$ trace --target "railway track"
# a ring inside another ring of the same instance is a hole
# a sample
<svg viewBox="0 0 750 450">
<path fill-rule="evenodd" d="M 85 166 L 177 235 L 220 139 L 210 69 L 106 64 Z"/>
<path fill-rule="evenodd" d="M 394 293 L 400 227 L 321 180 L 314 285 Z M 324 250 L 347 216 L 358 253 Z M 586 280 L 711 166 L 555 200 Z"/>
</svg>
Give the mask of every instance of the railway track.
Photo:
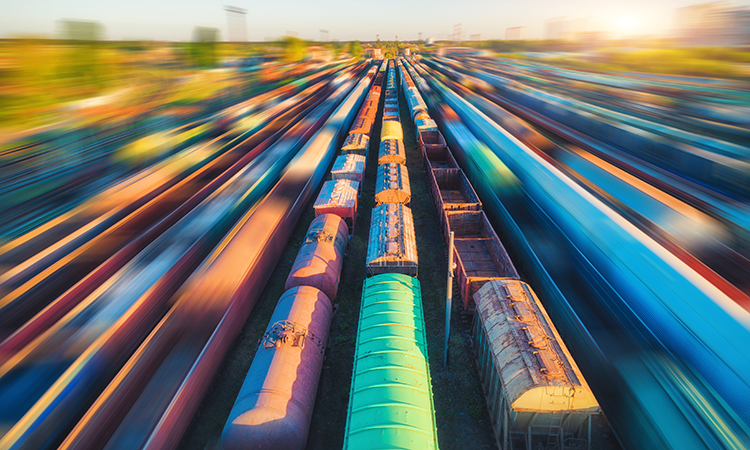
<svg viewBox="0 0 750 450">
<path fill-rule="evenodd" d="M 422 273 L 416 247 L 424 218 L 410 210 L 417 203 L 434 203 L 439 219 L 438 240 L 455 238 L 457 310 L 462 310 L 465 339 L 474 346 L 477 366 L 477 396 L 483 390 L 496 445 L 582 446 L 593 439 L 584 430 L 601 408 L 626 448 L 743 448 L 750 445 L 750 354 L 742 343 L 750 339 L 750 211 L 746 205 L 744 129 L 728 109 L 714 108 L 709 96 L 742 103 L 744 96 L 733 84 L 686 79 L 580 73 L 533 64 L 475 58 L 438 57 L 387 62 L 378 69 L 367 62 L 328 66 L 168 132 L 187 137 L 172 152 L 108 172 L 105 159 L 135 134 L 108 134 L 75 154 L 76 160 L 57 165 L 61 157 L 32 144 L 1 153 L 3 196 L 22 193 L 7 211 L 18 217 L 3 224 L 0 248 L 0 403 L 14 406 L 0 410 L 0 448 L 178 448 L 229 349 L 253 311 L 293 231 L 324 179 L 330 177 L 314 210 L 332 219 L 330 231 L 313 221 L 298 258 L 320 262 L 309 276 L 303 260 L 295 264 L 264 340 L 253 367 L 222 435 L 210 438 L 228 449 L 257 433 L 239 418 L 255 417 L 257 387 L 271 381 L 301 405 L 294 418 L 262 431 L 262 438 L 304 446 L 309 432 L 320 449 L 320 429 L 333 430 L 346 448 L 363 448 L 374 440 L 358 438 L 373 430 L 383 445 L 396 445 L 403 436 L 388 431 L 402 426 L 422 436 L 420 448 L 454 440 L 443 431 L 450 404 L 434 386 L 444 386 L 448 376 L 427 353 L 437 339 L 425 324 L 434 322 L 437 275 Z M 333 426 L 312 419 L 318 385 L 332 378 L 324 358 L 340 359 L 343 323 L 350 324 L 353 380 L 335 388 L 352 401 Z M 527 413 L 519 401 L 532 387 L 512 398 L 504 371 L 511 366 L 553 390 L 567 385 L 580 399 L 552 399 L 568 406 Z M 360 309 L 338 305 L 339 277 L 352 271 L 367 276 Z M 342 269 L 344 228 L 359 240 L 362 270 Z M 412 374 L 422 396 L 391 402 L 381 383 L 409 390 Z M 482 327 L 503 327 L 505 316 L 525 324 L 501 339 Z M 498 344 L 513 334 L 517 361 L 503 360 Z M 406 139 L 413 135 L 420 147 L 419 164 L 407 160 Z M 366 350 L 377 339 L 372 351 L 399 354 L 379 366 Z M 365 172 L 373 175 L 372 199 L 361 201 Z M 702 106 L 669 102 L 682 92 Z M 276 360 L 298 366 L 289 372 L 271 370 Z M 419 410 L 419 427 L 398 420 Z M 356 202 L 375 205 L 361 220 Z M 308 303 L 326 317 L 299 314 Z M 359 317 L 336 317 L 337 311 L 360 311 Z M 413 189 L 413 179 L 426 179 L 430 184 Z M 398 358 L 418 361 L 405 369 Z M 370 324 L 388 332 L 370 334 Z"/>
</svg>

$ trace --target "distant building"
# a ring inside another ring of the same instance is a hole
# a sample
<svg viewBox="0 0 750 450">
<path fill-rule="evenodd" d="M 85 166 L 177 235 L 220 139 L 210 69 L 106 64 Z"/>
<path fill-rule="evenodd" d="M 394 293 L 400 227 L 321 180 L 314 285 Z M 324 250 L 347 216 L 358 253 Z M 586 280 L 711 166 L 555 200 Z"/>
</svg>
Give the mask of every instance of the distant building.
<svg viewBox="0 0 750 450">
<path fill-rule="evenodd" d="M 571 20 L 565 22 L 565 30 L 563 34 L 563 39 L 577 41 L 584 41 L 590 37 L 590 34 L 595 30 L 592 30 L 589 24 L 590 18 L 579 18 Z"/>
<path fill-rule="evenodd" d="M 383 58 L 382 49 L 380 48 L 374 48 L 370 47 L 372 48 L 364 48 L 363 52 L 366 58 L 381 59 Z"/>
<path fill-rule="evenodd" d="M 676 36 L 684 45 L 697 46 L 735 46 L 750 45 L 750 8 L 733 8 L 726 2 L 710 2 L 675 9 L 675 26 Z"/>
<path fill-rule="evenodd" d="M 550 19 L 546 23 L 545 38 L 550 40 L 554 39 L 558 40 L 566 38 L 567 26 L 567 17 L 559 17 Z"/>
<path fill-rule="evenodd" d="M 527 27 L 520 26 L 516 27 L 511 27 L 506 29 L 506 40 L 520 40 L 524 39 L 525 29 Z"/>
<path fill-rule="evenodd" d="M 716 21 L 719 11 L 724 8 L 724 4 L 719 2 L 697 4 L 675 9 L 675 26 L 678 39 L 687 45 L 713 45 L 718 31 L 718 25 Z"/>
<path fill-rule="evenodd" d="M 411 52 L 411 49 L 409 48 L 404 48 L 403 51 L 403 56 L 410 56 Z"/>
<path fill-rule="evenodd" d="M 463 40 L 463 37 L 462 24 L 458 24 L 454 25 L 454 29 L 453 38 L 454 41 L 459 42 Z"/>
<path fill-rule="evenodd" d="M 746 46 L 750 45 L 750 8 L 737 8 L 735 9 L 728 9 L 720 13 L 720 21 L 722 22 L 721 35 L 722 45 L 731 46 Z"/>
</svg>

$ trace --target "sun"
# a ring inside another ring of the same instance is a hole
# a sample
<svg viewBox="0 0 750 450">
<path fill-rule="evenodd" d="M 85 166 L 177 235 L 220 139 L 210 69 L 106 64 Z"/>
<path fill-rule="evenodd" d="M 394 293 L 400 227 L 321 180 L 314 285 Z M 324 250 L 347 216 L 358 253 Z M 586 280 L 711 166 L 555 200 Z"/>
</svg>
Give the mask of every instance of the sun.
<svg viewBox="0 0 750 450">
<path fill-rule="evenodd" d="M 627 32 L 635 30 L 639 25 L 639 20 L 632 16 L 620 16 L 616 21 L 617 28 L 621 31 Z"/>
</svg>

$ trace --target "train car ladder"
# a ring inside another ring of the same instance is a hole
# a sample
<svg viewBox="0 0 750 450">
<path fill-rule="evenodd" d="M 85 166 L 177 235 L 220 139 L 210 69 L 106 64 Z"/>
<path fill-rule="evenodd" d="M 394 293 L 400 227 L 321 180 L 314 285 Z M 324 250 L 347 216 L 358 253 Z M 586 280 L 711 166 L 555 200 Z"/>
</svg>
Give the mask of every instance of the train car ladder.
<svg viewBox="0 0 750 450">
<path fill-rule="evenodd" d="M 550 425 L 547 440 L 546 450 L 563 450 L 563 433 L 562 424 L 564 419 L 565 413 L 564 411 L 557 413 L 553 413 L 550 420 Z"/>
</svg>

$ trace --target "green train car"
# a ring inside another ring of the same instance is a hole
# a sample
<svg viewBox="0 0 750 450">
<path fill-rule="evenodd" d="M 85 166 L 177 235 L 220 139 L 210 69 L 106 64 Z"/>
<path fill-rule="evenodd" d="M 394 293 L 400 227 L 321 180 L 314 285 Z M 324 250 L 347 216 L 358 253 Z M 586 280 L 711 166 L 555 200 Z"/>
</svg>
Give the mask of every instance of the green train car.
<svg viewBox="0 0 750 450">
<path fill-rule="evenodd" d="M 405 275 L 388 273 L 369 277 L 364 283 L 344 443 L 344 450 L 362 450 L 387 448 L 410 449 L 438 449 L 438 444 L 420 286 L 418 279 Z"/>
</svg>

